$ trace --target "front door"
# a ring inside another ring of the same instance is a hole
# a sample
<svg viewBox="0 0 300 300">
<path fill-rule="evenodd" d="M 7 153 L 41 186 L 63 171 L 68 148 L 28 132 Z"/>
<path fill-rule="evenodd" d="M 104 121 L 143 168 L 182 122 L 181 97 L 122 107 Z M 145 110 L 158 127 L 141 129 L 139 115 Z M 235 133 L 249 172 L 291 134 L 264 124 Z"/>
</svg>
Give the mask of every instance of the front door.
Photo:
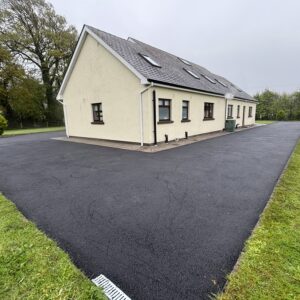
<svg viewBox="0 0 300 300">
<path fill-rule="evenodd" d="M 242 126 L 245 126 L 245 116 L 246 110 L 246 106 L 243 106 L 243 115 L 242 122 Z"/>
</svg>

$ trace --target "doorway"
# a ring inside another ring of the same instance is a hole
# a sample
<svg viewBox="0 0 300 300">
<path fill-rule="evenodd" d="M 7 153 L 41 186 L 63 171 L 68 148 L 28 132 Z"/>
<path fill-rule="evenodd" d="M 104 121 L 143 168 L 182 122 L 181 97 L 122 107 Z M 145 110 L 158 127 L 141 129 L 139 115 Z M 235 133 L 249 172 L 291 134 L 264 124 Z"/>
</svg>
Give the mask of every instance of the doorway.
<svg viewBox="0 0 300 300">
<path fill-rule="evenodd" d="M 243 128 L 245 125 L 245 120 L 246 106 L 243 106 L 243 111 L 242 124 Z"/>
</svg>

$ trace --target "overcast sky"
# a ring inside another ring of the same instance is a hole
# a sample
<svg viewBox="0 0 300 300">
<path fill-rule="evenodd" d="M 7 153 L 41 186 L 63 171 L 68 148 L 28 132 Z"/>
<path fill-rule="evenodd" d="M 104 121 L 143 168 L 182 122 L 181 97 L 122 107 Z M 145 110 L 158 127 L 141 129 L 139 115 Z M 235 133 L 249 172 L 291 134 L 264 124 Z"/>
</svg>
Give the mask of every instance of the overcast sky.
<svg viewBox="0 0 300 300">
<path fill-rule="evenodd" d="M 79 32 L 84 24 L 91 25 L 100 29 L 124 38 L 130 36 L 149 44 L 197 63 L 217 74 L 224 76 L 251 94 L 253 94 L 266 88 L 281 92 L 300 90 L 300 0 L 219 0 L 215 1 L 201 0 L 65 0 L 50 0 L 58 13 L 66 17 L 68 22 L 76 26 Z"/>
</svg>

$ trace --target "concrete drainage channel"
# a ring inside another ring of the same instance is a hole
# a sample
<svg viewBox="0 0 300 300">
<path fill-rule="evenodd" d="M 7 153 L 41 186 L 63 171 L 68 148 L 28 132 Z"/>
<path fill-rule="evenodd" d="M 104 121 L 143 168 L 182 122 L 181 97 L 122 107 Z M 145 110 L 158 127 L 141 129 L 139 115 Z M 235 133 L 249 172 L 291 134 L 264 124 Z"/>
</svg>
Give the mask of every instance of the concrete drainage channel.
<svg viewBox="0 0 300 300">
<path fill-rule="evenodd" d="M 123 292 L 113 283 L 107 278 L 103 275 L 102 274 L 97 277 L 91 280 L 97 286 L 102 288 L 104 290 L 103 291 L 109 300 L 133 300 L 130 298 Z"/>
</svg>

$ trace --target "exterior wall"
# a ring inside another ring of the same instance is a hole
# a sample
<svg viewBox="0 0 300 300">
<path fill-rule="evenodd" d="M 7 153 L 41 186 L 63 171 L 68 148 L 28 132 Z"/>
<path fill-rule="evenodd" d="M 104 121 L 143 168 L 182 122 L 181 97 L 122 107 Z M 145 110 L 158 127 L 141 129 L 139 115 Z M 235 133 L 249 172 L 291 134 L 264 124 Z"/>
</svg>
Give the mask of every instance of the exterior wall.
<svg viewBox="0 0 300 300">
<path fill-rule="evenodd" d="M 225 121 L 225 99 L 221 97 L 200 94 L 161 87 L 152 87 L 143 98 L 144 122 L 148 126 L 144 126 L 144 142 L 150 144 L 154 142 L 153 123 L 152 91 L 156 90 L 156 101 L 157 139 L 158 142 L 164 142 L 166 133 L 168 136 L 169 140 L 180 139 L 185 137 L 185 131 L 190 136 L 202 134 L 216 131 L 220 131 L 224 129 Z M 243 106 L 246 106 L 245 117 L 245 126 L 255 124 L 255 112 L 256 104 L 237 100 L 233 100 L 228 102 L 228 104 L 233 104 L 233 116 L 236 120 L 237 104 L 241 107 L 240 117 L 237 121 L 242 127 L 242 114 Z M 159 99 L 171 99 L 171 117 L 172 123 L 159 123 Z M 214 103 L 214 120 L 204 120 L 204 102 Z M 190 122 L 181 122 L 182 118 L 182 103 L 183 99 L 189 101 L 189 118 Z M 249 106 L 253 106 L 252 118 L 248 118 L 248 112 Z M 145 112 L 145 111 L 150 112 L 150 114 Z"/>
<path fill-rule="evenodd" d="M 243 108 L 245 105 L 245 113 L 244 122 L 244 126 L 247 126 L 255 124 L 256 105 L 257 104 L 244 101 L 235 100 L 232 100 L 228 101 L 229 106 L 230 105 L 233 105 L 233 119 L 237 120 L 236 121 L 236 124 L 239 124 L 239 126 L 243 126 Z M 240 105 L 240 116 L 241 117 L 237 118 L 237 106 Z M 249 107 L 252 107 L 252 117 L 250 117 L 248 116 L 249 112 Z"/>
<path fill-rule="evenodd" d="M 141 139 L 140 116 L 140 93 L 145 87 L 141 85 L 140 80 L 117 59 L 95 40 L 88 35 L 82 48 L 64 92 L 64 104 L 68 134 L 72 136 L 140 143 Z M 171 99 L 171 119 L 174 123 L 157 124 L 157 142 L 163 142 L 167 133 L 169 140 L 185 137 L 185 131 L 190 136 L 211 132 L 223 130 L 225 121 L 225 98 L 161 87 L 153 86 L 143 93 L 143 112 L 144 144 L 150 144 L 154 143 L 153 122 L 153 104 L 152 97 L 154 89 L 156 93 L 156 120 L 159 121 L 159 98 Z M 233 100 L 227 102 L 234 105 L 232 117 L 236 118 L 237 104 L 241 105 L 240 117 L 236 122 L 242 125 L 243 106 L 246 106 L 245 125 L 255 124 L 255 108 L 256 104 L 243 101 Z M 91 124 L 93 120 L 91 103 L 102 103 L 103 117 L 104 124 Z M 214 103 L 214 120 L 204 120 L 204 102 Z M 190 122 L 182 122 L 182 100 L 189 100 L 189 116 Z M 248 118 L 249 106 L 253 107 L 253 118 Z"/>
<path fill-rule="evenodd" d="M 142 87 L 138 78 L 93 38 L 88 35 L 82 48 L 72 73 L 66 87 L 63 100 L 66 106 L 66 123 L 68 127 L 68 135 L 73 136 L 133 142 L 140 142 L 140 115 L 139 98 Z M 103 117 L 104 125 L 90 123 L 93 121 L 91 103 L 102 103 Z"/>
</svg>

